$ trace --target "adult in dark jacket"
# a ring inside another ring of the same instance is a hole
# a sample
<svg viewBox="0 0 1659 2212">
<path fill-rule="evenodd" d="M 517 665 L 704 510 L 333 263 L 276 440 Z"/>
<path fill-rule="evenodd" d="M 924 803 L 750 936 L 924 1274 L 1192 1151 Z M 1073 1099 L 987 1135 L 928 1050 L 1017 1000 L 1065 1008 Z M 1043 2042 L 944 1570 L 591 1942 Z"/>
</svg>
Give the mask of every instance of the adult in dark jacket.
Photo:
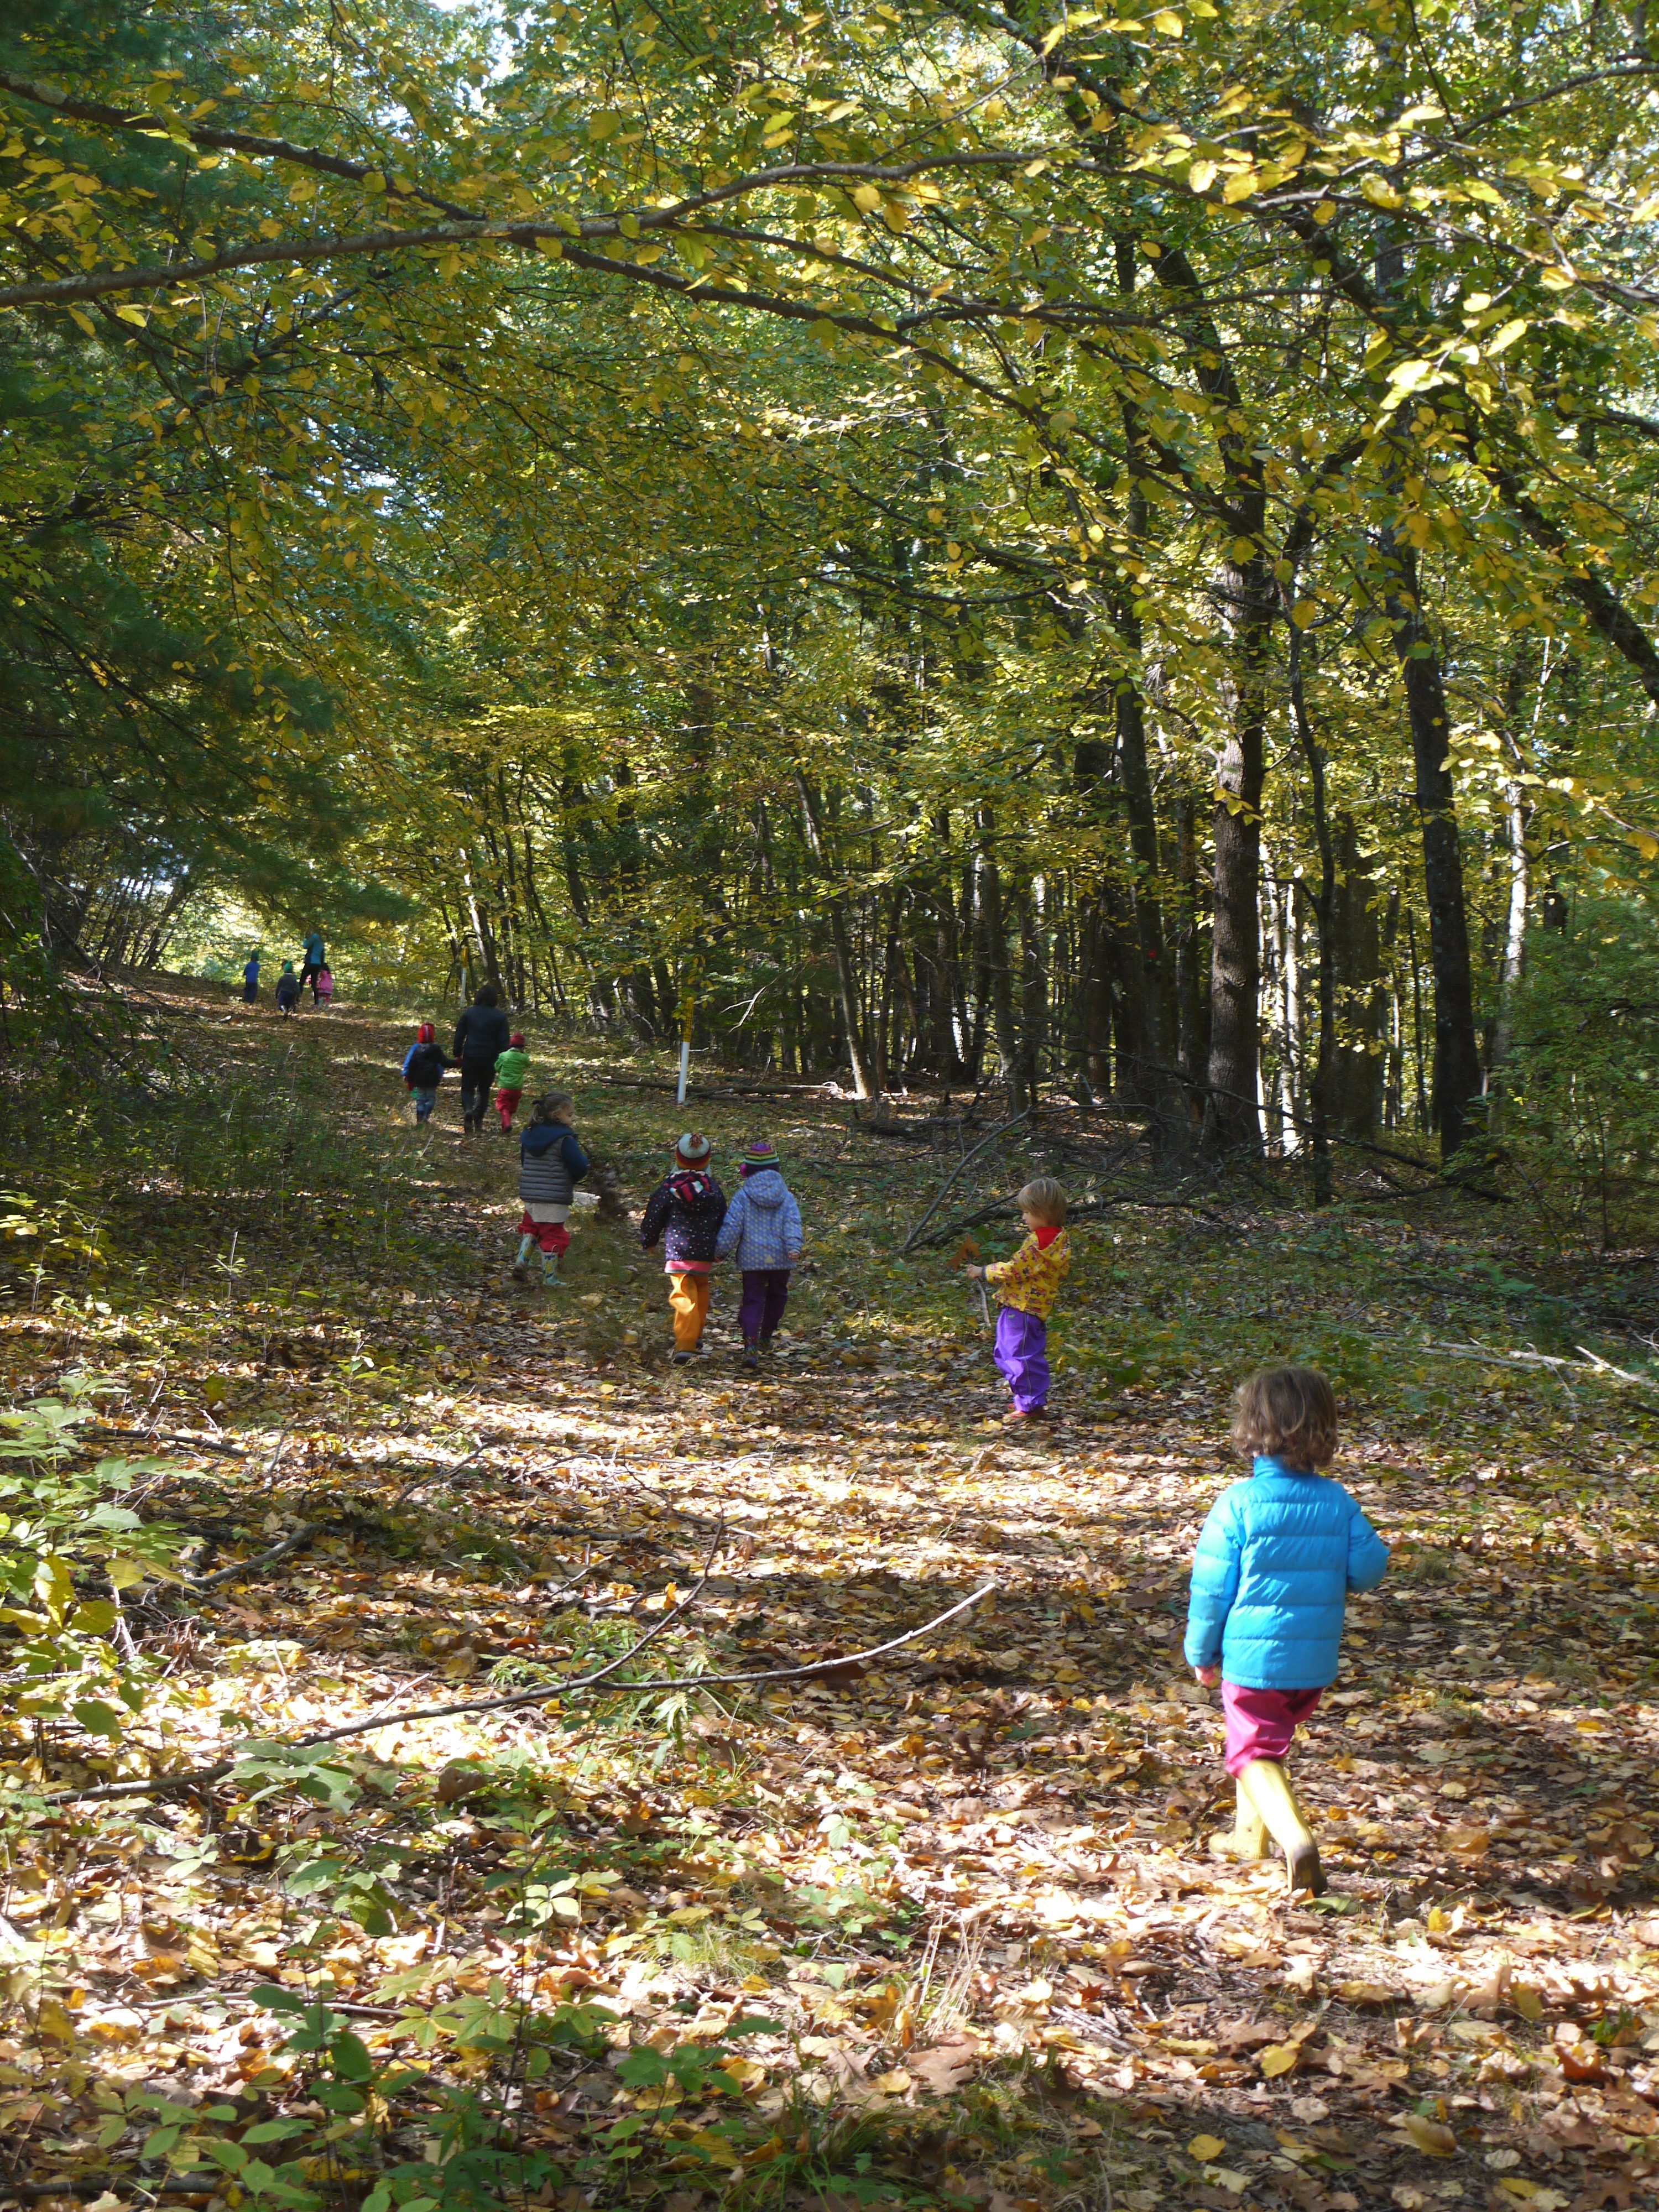
<svg viewBox="0 0 1659 2212">
<path fill-rule="evenodd" d="M 673 1361 L 678 1364 L 690 1360 L 697 1352 L 708 1314 L 709 1297 L 708 1271 L 715 1261 L 719 1235 L 727 1206 L 724 1192 L 708 1169 L 713 1146 L 701 1133 L 687 1132 L 676 1143 L 673 1170 L 650 1195 L 641 1225 L 641 1243 L 648 1251 L 663 1238 L 665 1271 L 669 1276 L 674 1337 Z"/>
<path fill-rule="evenodd" d="M 492 1084 L 496 1059 L 510 1045 L 511 1024 L 499 1006 L 499 995 L 495 985 L 486 983 L 478 988 L 472 1004 L 462 1012 L 455 1030 L 453 1059 L 459 1065 L 464 1124 L 467 1131 L 481 1130 Z"/>
</svg>

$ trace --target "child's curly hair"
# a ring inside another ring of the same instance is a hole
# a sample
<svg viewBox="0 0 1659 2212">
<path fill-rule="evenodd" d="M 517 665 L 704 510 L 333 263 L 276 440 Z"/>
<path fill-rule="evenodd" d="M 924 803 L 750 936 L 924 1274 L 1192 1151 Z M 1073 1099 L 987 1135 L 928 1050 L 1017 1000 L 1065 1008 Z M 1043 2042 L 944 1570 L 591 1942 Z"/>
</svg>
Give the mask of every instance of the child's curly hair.
<svg viewBox="0 0 1659 2212">
<path fill-rule="evenodd" d="M 1058 1181 L 1050 1177 L 1039 1177 L 1025 1184 L 1017 1194 L 1016 1202 L 1020 1210 L 1035 1217 L 1042 1226 L 1063 1227 L 1066 1219 L 1068 1203 L 1064 1189 Z"/>
<path fill-rule="evenodd" d="M 544 1125 L 551 1121 L 560 1114 L 573 1109 L 574 1102 L 570 1093 L 561 1091 L 551 1091 L 536 1100 L 531 1112 L 528 1126 Z"/>
<path fill-rule="evenodd" d="M 1272 1456 L 1293 1471 L 1310 1471 L 1329 1463 L 1337 1446 L 1337 1410 L 1334 1390 L 1326 1377 L 1315 1369 L 1298 1366 L 1280 1366 L 1261 1369 L 1237 1389 L 1231 1442 L 1243 1455 Z"/>
</svg>

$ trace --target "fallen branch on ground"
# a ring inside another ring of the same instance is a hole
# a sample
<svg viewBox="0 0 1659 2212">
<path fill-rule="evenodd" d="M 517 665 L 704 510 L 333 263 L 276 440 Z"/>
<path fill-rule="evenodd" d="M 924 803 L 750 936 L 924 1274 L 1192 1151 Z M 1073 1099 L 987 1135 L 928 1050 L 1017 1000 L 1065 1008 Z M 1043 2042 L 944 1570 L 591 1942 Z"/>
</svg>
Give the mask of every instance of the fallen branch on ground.
<svg viewBox="0 0 1659 2212">
<path fill-rule="evenodd" d="M 694 1602 L 708 1579 L 714 1552 L 696 1588 L 626 1653 L 591 1675 L 493 1698 L 380 1714 L 296 1740 L 250 1739 L 243 1748 L 298 1751 L 395 1726 L 509 1710 L 568 1698 L 605 1685 L 614 1695 L 738 1686 L 809 1678 L 874 1662 L 921 1639 L 977 1604 L 998 1588 L 991 1582 L 923 1625 L 876 1647 L 823 1661 L 732 1675 L 698 1675 L 619 1681 L 611 1679 Z M 233 1773 L 239 1760 L 232 1758 L 211 1767 L 90 1790 L 55 1792 L 46 1803 L 88 1802 L 202 1790 Z"/>
</svg>

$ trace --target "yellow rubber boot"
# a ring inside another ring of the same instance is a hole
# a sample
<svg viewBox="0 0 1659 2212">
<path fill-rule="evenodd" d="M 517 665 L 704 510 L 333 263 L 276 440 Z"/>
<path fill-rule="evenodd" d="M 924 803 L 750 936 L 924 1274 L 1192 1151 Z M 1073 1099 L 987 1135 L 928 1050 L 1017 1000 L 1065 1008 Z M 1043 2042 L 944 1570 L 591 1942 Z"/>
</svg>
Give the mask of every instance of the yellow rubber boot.
<svg viewBox="0 0 1659 2212">
<path fill-rule="evenodd" d="M 1241 1783 L 1237 1787 L 1235 1826 L 1231 1831 L 1223 1831 L 1210 1837 L 1208 1847 L 1212 1856 L 1245 1863 L 1258 1862 L 1267 1856 L 1267 1836 L 1265 1824 L 1251 1806 Z"/>
<path fill-rule="evenodd" d="M 1322 1894 L 1326 1887 L 1315 1841 L 1281 1764 L 1272 1760 L 1253 1760 L 1237 1777 L 1239 1790 L 1285 1856 L 1291 1890 Z"/>
</svg>

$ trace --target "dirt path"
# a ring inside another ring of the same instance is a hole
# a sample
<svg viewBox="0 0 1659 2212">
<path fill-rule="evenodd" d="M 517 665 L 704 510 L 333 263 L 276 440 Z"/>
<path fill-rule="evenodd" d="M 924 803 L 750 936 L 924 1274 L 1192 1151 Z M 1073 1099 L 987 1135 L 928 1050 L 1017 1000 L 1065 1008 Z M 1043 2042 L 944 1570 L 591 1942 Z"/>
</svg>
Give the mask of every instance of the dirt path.
<svg viewBox="0 0 1659 2212">
<path fill-rule="evenodd" d="M 1005 1432 L 979 1318 L 940 1263 L 904 1264 L 893 1224 L 918 1213 L 939 1171 L 799 1102 L 768 1121 L 808 1213 L 813 1259 L 781 1356 L 757 1378 L 738 1364 L 726 1297 L 700 1366 L 668 1370 L 662 1279 L 627 1224 L 581 1217 L 562 1298 L 508 1282 L 515 1146 L 406 1127 L 393 1073 L 404 1030 L 342 1012 L 285 1036 L 184 992 L 173 1006 L 252 1098 L 259 1176 L 298 1144 L 338 1164 L 333 1187 L 210 1188 L 167 1156 L 103 1195 L 126 1269 L 101 1314 L 14 1287 L 3 1337 L 13 1402 L 91 1369 L 106 1381 L 101 1442 L 164 1459 L 147 1505 L 198 1530 L 198 1577 L 307 1531 L 294 1549 L 198 1596 L 162 1584 L 128 1611 L 163 1675 L 118 1759 L 14 1724 L 9 1781 L 37 1806 L 14 1826 L 6 1955 L 27 2023 L 0 2052 L 16 2179 L 123 2206 L 155 2191 L 202 2204 L 419 2199 L 427 2140 L 464 2142 L 444 2202 L 600 2203 L 657 2194 L 679 2212 L 720 2194 L 802 2203 L 1203 2204 L 1623 2204 L 1649 2188 L 1656 2101 L 1644 2040 L 1659 2024 L 1659 1923 L 1646 1920 L 1655 1818 L 1650 1636 L 1658 1581 L 1641 1424 L 1560 1425 L 1548 1397 L 1412 1416 L 1381 1387 L 1350 1427 L 1340 1471 L 1398 1547 L 1383 1590 L 1353 1607 L 1343 1678 L 1308 1732 L 1297 1769 L 1334 1887 L 1320 1908 L 1288 1905 L 1277 1870 L 1218 1868 L 1203 1843 L 1225 1810 L 1218 1716 L 1179 1664 L 1186 1569 L 1200 1516 L 1224 1479 L 1224 1362 L 1139 1386 L 1088 1381 L 1091 1340 L 1192 1291 L 1161 1218 L 1085 1234 L 1054 1429 Z M 841 1658 L 911 1630 L 988 1583 L 993 1595 L 925 1644 L 810 1682 L 620 1698 L 558 1692 L 661 1626 L 632 1672 L 684 1680 Z M 578 1091 L 580 1127 L 640 1203 L 674 1128 L 672 1103 L 605 1085 L 593 1049 L 539 1063 Z M 217 1764 L 250 1738 L 292 1740 L 372 1715 L 382 1724 L 302 1765 L 261 1753 L 200 1799 L 40 1804 L 67 1787 Z M 424 1722 L 399 1714 L 542 1684 L 534 1705 Z M 756 1110 L 698 1106 L 727 1162 Z M 322 1997 L 331 2009 L 298 2051 L 280 2003 Z M 1209 1248 L 1218 1285 L 1251 1256 L 1235 1226 Z"/>
</svg>

